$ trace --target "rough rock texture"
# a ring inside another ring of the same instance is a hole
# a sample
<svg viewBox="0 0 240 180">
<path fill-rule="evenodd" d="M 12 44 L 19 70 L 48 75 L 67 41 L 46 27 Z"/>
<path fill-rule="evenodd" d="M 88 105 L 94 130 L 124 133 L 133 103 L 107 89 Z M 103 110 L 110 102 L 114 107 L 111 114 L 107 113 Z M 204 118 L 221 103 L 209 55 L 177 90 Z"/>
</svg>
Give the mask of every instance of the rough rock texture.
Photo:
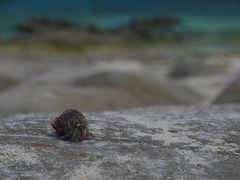
<svg viewBox="0 0 240 180">
<path fill-rule="evenodd" d="M 31 179 L 202 179 L 239 179 L 240 175 L 239 167 L 240 163 L 240 105 L 226 105 L 228 106 L 199 107 L 174 107 L 172 106 L 130 110 L 126 111 L 95 113 L 85 113 L 87 119 L 88 119 L 90 131 L 96 135 L 95 140 L 84 141 L 80 143 L 72 143 L 59 140 L 54 133 L 53 129 L 47 124 L 48 120 L 59 115 L 55 113 L 43 114 L 35 114 L 17 115 L 0 120 L 0 176 L 4 179 L 8 178 L 13 179 L 18 178 L 22 179 L 31 177 Z"/>
</svg>

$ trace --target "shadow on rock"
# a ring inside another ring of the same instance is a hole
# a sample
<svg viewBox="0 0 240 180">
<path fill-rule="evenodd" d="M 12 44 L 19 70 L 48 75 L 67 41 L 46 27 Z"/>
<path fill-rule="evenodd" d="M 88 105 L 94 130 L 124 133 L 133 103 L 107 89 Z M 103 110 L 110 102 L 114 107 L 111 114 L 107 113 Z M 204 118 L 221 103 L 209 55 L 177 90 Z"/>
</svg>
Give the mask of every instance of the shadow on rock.
<svg viewBox="0 0 240 180">
<path fill-rule="evenodd" d="M 240 103 L 240 77 L 239 75 L 236 79 L 225 88 L 213 102 L 213 104 L 217 104 L 232 103 Z"/>
<path fill-rule="evenodd" d="M 4 75 L 0 75 L 0 92 L 5 91 L 20 84 L 21 82 L 21 80 L 15 77 L 8 76 Z"/>
</svg>

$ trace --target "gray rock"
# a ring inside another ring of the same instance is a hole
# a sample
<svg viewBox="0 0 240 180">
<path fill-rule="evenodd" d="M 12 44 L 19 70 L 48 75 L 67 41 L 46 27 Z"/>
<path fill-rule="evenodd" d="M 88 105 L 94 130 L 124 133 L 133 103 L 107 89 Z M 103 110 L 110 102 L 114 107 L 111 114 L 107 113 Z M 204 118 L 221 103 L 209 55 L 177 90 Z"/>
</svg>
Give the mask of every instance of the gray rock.
<svg viewBox="0 0 240 180">
<path fill-rule="evenodd" d="M 227 105 L 229 106 L 185 107 L 176 107 L 172 106 L 130 110 L 126 111 L 95 113 L 85 113 L 89 123 L 90 131 L 94 133 L 96 137 L 95 139 L 78 143 L 72 143 L 60 140 L 54 133 L 54 130 L 49 127 L 48 120 L 58 115 L 57 113 L 45 113 L 18 115 L 5 118 L 0 121 L 0 175 L 2 179 L 22 179 L 26 178 L 35 179 L 202 179 L 239 179 L 240 175 L 239 167 L 240 163 L 240 106 L 236 105 Z"/>
<path fill-rule="evenodd" d="M 197 60 L 189 59 L 180 59 L 179 61 L 175 62 L 175 63 L 172 67 L 169 73 L 169 77 L 176 78 L 185 78 L 197 76 L 205 76 L 214 75 L 222 73 L 226 70 L 227 66 L 226 63 L 222 63 L 219 59 L 220 63 L 218 63 L 218 64 L 212 60 L 212 62 L 208 59 L 195 59 Z"/>
<path fill-rule="evenodd" d="M 20 84 L 21 82 L 21 80 L 16 77 L 8 76 L 9 75 L 4 75 L 0 74 L 0 92 L 3 91 L 7 90 Z"/>
<path fill-rule="evenodd" d="M 216 104 L 233 103 L 239 103 L 240 101 L 240 76 L 237 77 L 237 78 L 224 89 L 214 101 L 213 103 Z"/>
<path fill-rule="evenodd" d="M 83 111 L 97 111 L 123 109 L 161 105 L 186 105 L 200 103 L 202 96 L 196 93 L 186 86 L 169 81 L 155 81 L 141 75 L 136 75 L 128 73 L 120 73 L 109 71 L 111 72 L 98 72 L 85 77 L 75 75 L 67 79 L 66 75 L 63 79 L 59 73 L 54 74 L 54 77 L 61 78 L 51 80 L 51 77 L 38 83 L 35 79 L 35 84 L 25 84 L 0 95 L 0 116 L 3 116 L 16 113 L 42 112 L 51 111 L 62 111 L 70 107 L 80 109 Z"/>
<path fill-rule="evenodd" d="M 151 78 L 147 77 L 143 72 L 143 74 L 125 73 L 109 71 L 102 71 L 91 75 L 85 78 L 81 78 L 73 83 L 74 86 L 87 87 L 113 87 L 121 89 L 135 99 L 136 103 L 140 107 L 148 105 L 157 105 L 188 104 L 198 103 L 202 98 L 199 94 L 195 92 L 183 85 L 178 84 L 169 80 L 154 80 L 157 78 Z"/>
<path fill-rule="evenodd" d="M 25 22 L 20 23 L 17 27 L 18 30 L 23 33 L 34 33 L 45 30 L 50 29 L 57 29 L 61 28 L 65 29 L 66 28 L 70 28 L 74 26 L 72 23 L 64 20 L 53 20 L 47 17 L 37 17 Z"/>
</svg>

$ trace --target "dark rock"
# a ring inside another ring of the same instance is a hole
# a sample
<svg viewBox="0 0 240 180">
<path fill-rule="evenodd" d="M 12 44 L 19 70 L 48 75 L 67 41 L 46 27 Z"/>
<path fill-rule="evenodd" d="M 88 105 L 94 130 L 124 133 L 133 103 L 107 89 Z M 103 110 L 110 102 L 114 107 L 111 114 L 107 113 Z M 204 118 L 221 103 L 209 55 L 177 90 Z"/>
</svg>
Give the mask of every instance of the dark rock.
<svg viewBox="0 0 240 180">
<path fill-rule="evenodd" d="M 136 20 L 131 23 L 130 23 L 129 27 L 130 26 L 136 29 L 140 29 L 142 27 L 168 27 L 178 25 L 181 23 L 180 19 L 176 17 L 154 17 L 149 19 L 143 20 Z"/>
<path fill-rule="evenodd" d="M 89 123 L 90 130 L 95 133 L 98 138 L 91 140 L 78 143 L 73 143 L 59 140 L 55 135 L 53 129 L 48 125 L 48 120 L 57 116 L 57 113 L 48 113 L 30 114 L 11 116 L 0 121 L 0 175 L 2 179 L 97 179 L 213 179 L 239 179 L 240 174 L 239 170 L 240 160 L 240 110 L 239 105 L 233 106 L 224 106 L 202 107 L 198 106 L 194 107 L 161 107 L 131 110 L 127 111 L 96 113 L 86 113 L 86 117 Z"/>
<path fill-rule="evenodd" d="M 33 18 L 27 21 L 20 23 L 17 27 L 20 33 L 10 38 L 9 41 L 11 43 L 22 43 L 31 46 L 32 43 L 36 44 L 40 43 L 41 44 L 45 44 L 45 43 L 51 47 L 54 47 L 62 49 L 66 48 L 78 50 L 82 51 L 86 44 L 89 45 L 89 44 L 96 45 L 97 43 L 101 43 L 110 40 L 108 39 L 113 39 L 106 31 L 101 28 L 96 27 L 92 26 L 83 27 L 74 24 L 65 20 L 51 19 L 47 17 L 41 17 L 39 18 Z"/>
<path fill-rule="evenodd" d="M 87 87 L 112 87 L 116 88 L 121 89 L 135 99 L 137 106 L 155 105 L 184 104 L 190 104 L 198 102 L 201 98 L 201 96 L 187 88 L 179 84 L 169 82 L 153 80 L 149 78 L 138 75 L 127 73 L 122 73 L 107 71 L 99 72 L 78 80 L 73 83 L 74 86 Z"/>
<path fill-rule="evenodd" d="M 237 77 L 237 78 L 224 89 L 214 101 L 213 104 L 217 104 L 232 103 L 239 103 L 240 101 L 240 76 Z"/>
<path fill-rule="evenodd" d="M 161 39 L 166 38 L 175 38 L 178 36 L 177 35 L 174 31 L 175 27 L 180 25 L 181 22 L 179 18 L 173 17 L 154 17 L 144 20 L 135 20 L 126 25 L 116 28 L 113 32 L 123 36 L 128 39 L 129 38 L 134 39 L 132 38 L 139 39 L 156 39 L 154 40 L 161 38 Z"/>
<path fill-rule="evenodd" d="M 21 80 L 16 77 L 12 77 L 7 75 L 0 75 L 0 92 L 3 91 L 7 90 L 20 84 L 21 82 Z"/>
<path fill-rule="evenodd" d="M 218 74 L 223 73 L 227 66 L 222 64 L 219 64 L 219 65 L 216 63 L 209 64 L 207 63 L 211 60 L 197 59 L 196 60 L 190 59 L 184 59 L 182 60 L 180 59 L 173 65 L 169 73 L 169 76 L 175 78 L 184 78 L 196 76 L 204 76 Z"/>
<path fill-rule="evenodd" d="M 20 23 L 17 27 L 17 28 L 20 32 L 27 33 L 32 33 L 45 30 L 54 29 L 63 29 L 73 27 L 74 25 L 70 22 L 63 20 L 54 20 L 47 17 L 38 17 L 29 20 L 25 22 Z"/>
<path fill-rule="evenodd" d="M 10 38 L 8 42 L 14 42 L 27 44 L 30 43 L 38 43 L 42 44 L 47 43 L 54 47 L 66 47 L 64 46 L 73 47 L 84 46 L 84 44 L 91 44 L 95 45 L 105 43 L 118 42 L 122 42 L 132 40 L 149 40 L 170 39 L 179 40 L 179 37 L 174 28 L 180 24 L 180 19 L 173 17 L 154 17 L 149 19 L 143 20 L 136 20 L 113 30 L 108 29 L 104 29 L 96 26 L 79 26 L 65 20 L 51 19 L 47 17 L 39 17 L 37 18 L 33 18 L 17 25 L 17 28 L 20 33 Z"/>
<path fill-rule="evenodd" d="M 90 27 L 86 27 L 85 30 L 90 33 L 97 34 L 102 34 L 107 32 L 101 28 L 99 28 L 95 26 L 88 26 Z"/>
</svg>

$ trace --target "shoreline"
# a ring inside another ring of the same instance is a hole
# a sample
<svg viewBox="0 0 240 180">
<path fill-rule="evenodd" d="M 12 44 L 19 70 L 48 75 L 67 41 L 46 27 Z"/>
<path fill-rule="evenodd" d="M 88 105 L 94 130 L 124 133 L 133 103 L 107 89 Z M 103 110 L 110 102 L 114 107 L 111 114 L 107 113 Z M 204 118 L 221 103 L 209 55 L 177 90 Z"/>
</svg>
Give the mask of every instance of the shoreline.
<svg viewBox="0 0 240 180">
<path fill-rule="evenodd" d="M 44 42 L 19 42 L 0 40 L 0 53 L 4 52 L 15 53 L 28 53 L 59 54 L 64 54 L 68 55 L 73 54 L 83 54 L 101 50 L 119 51 L 123 50 L 124 51 L 129 49 L 131 50 L 145 48 L 160 48 L 167 51 L 196 51 L 208 51 L 212 52 L 216 51 L 229 53 L 235 54 L 239 54 L 240 42 L 240 33 L 237 32 L 233 34 L 232 33 L 219 35 L 206 34 L 196 35 L 186 35 L 182 37 L 178 40 L 171 39 L 161 40 L 148 40 L 146 41 L 142 40 L 138 40 L 129 42 L 125 41 L 107 42 L 102 42 L 94 43 L 94 42 L 74 44 L 64 44 L 64 41 L 58 43 Z"/>
<path fill-rule="evenodd" d="M 184 23 L 184 22 L 181 18 L 173 16 L 156 16 L 145 19 L 136 19 L 126 24 L 111 30 L 103 29 L 96 26 L 92 26 L 82 27 L 69 21 L 60 19 L 52 19 L 48 17 L 37 17 L 26 20 L 18 24 L 15 28 L 16 34 L 8 38 L 0 37 L 0 51 L 6 51 L 24 53 L 28 51 L 39 51 L 39 53 L 61 53 L 65 54 L 78 53 L 80 54 L 97 51 L 102 49 L 111 50 L 119 50 L 154 47 L 166 49 L 189 51 L 196 50 L 210 51 L 217 50 L 228 51 L 231 53 L 236 53 L 240 47 L 240 30 L 231 30 L 220 32 L 215 32 L 199 30 L 189 30 L 182 31 L 180 30 Z"/>
</svg>

